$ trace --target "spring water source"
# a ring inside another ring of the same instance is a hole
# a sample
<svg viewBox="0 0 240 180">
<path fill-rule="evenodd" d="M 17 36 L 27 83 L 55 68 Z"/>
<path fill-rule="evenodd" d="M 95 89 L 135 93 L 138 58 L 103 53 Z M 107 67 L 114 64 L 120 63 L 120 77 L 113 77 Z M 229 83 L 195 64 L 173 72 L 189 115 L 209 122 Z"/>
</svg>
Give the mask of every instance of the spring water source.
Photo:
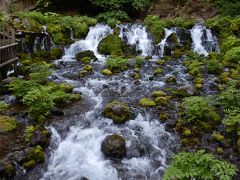
<svg viewBox="0 0 240 180">
<path fill-rule="evenodd" d="M 167 129 L 167 125 L 160 122 L 158 117 L 154 109 L 149 109 L 141 108 L 137 105 L 140 98 L 147 97 L 155 90 L 162 90 L 167 87 L 171 88 L 178 87 L 191 83 L 190 77 L 186 72 L 181 59 L 172 62 L 165 65 L 163 74 L 154 78 L 153 71 L 156 65 L 154 59 L 147 61 L 141 71 L 142 76 L 138 83 L 130 78 L 134 70 L 129 70 L 109 77 L 103 76 L 100 72 L 104 67 L 104 56 L 98 53 L 97 48 L 100 41 L 109 34 L 113 33 L 113 29 L 105 25 L 99 24 L 91 28 L 87 36 L 84 40 L 80 40 L 71 45 L 65 52 L 65 56 L 61 59 L 56 61 L 56 66 L 59 66 L 59 70 L 56 70 L 50 78 L 56 82 L 64 82 L 72 84 L 76 93 L 82 92 L 83 100 L 75 105 L 66 109 L 65 116 L 61 118 L 57 122 L 53 122 L 50 127 L 52 134 L 52 141 L 50 147 L 50 152 L 47 162 L 46 168 L 42 174 L 41 180 L 80 180 L 86 178 L 90 180 L 160 180 L 167 167 L 170 157 L 178 147 L 179 142 L 177 137 L 174 133 Z M 141 25 L 138 24 L 134 25 L 120 25 L 120 37 L 129 44 L 140 50 L 142 56 L 155 55 L 153 42 L 145 27 Z M 126 139 L 127 156 L 120 161 L 111 161 L 105 158 L 101 150 L 101 144 L 106 136 L 115 133 L 121 135 Z M 113 124 L 112 120 L 103 117 L 102 112 L 106 104 L 115 100 L 122 101 L 128 104 L 134 113 L 134 117 L 124 124 L 118 125 Z M 195 25 L 191 31 L 192 43 L 193 50 L 200 54 L 207 55 L 208 51 L 214 50 L 214 43 L 210 43 L 206 44 L 205 41 L 209 41 L 214 39 L 210 31 L 206 31 L 206 39 L 204 39 L 204 26 Z M 75 54 L 84 50 L 92 50 L 99 60 L 91 63 L 94 69 L 94 73 L 83 78 L 76 78 L 78 73 L 82 68 L 81 64 L 75 61 Z M 165 37 L 159 44 L 161 52 L 160 56 L 164 56 L 163 53 L 167 38 L 171 33 L 176 32 L 176 27 L 166 31 Z M 178 81 L 173 85 L 169 85 L 165 83 L 167 78 L 174 75 Z M 173 119 L 177 119 L 176 114 L 173 109 L 169 118 Z M 177 106 L 175 102 L 170 102 L 173 106 Z"/>
</svg>

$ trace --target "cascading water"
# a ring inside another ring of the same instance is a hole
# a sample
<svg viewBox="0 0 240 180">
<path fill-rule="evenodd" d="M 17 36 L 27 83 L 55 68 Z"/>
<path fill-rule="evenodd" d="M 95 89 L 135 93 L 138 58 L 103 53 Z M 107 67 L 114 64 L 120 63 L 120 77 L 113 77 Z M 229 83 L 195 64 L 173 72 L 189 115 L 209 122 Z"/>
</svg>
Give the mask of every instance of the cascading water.
<svg viewBox="0 0 240 180">
<path fill-rule="evenodd" d="M 103 56 L 99 54 L 97 48 L 100 41 L 109 34 L 111 34 L 113 31 L 110 27 L 106 25 L 99 24 L 94 27 L 91 27 L 87 36 L 84 40 L 80 40 L 71 45 L 69 49 L 65 52 L 65 58 L 70 57 L 70 58 L 75 56 L 75 54 L 81 51 L 88 50 L 89 50 L 93 51 L 95 55 L 98 59 L 102 59 L 103 57 Z"/>
<path fill-rule="evenodd" d="M 164 55 L 164 50 L 166 45 L 166 41 L 169 36 L 173 33 L 176 32 L 176 28 L 166 29 L 165 27 L 164 31 L 165 29 L 165 36 L 163 40 L 157 45 L 159 50 L 158 53 L 160 57 L 163 57 Z"/>
<path fill-rule="evenodd" d="M 100 41 L 107 35 L 114 32 L 111 28 L 107 26 L 99 24 L 91 28 L 85 40 L 78 41 L 72 45 L 66 51 L 66 55 L 62 58 L 63 63 L 56 63 L 60 70 L 56 70 L 50 78 L 54 81 L 59 83 L 63 82 L 72 84 L 74 87 L 74 91 L 82 93 L 83 99 L 79 104 L 67 110 L 66 114 L 60 122 L 53 123 L 50 128 L 52 132 L 51 154 L 48 160 L 47 171 L 43 173 L 42 180 L 61 180 L 63 179 L 78 180 L 85 177 L 91 180 L 133 180 L 137 179 L 142 180 L 160 180 L 168 164 L 168 160 L 172 153 L 178 146 L 178 139 L 173 135 L 165 130 L 165 124 L 160 122 L 154 110 L 141 108 L 137 104 L 140 98 L 149 96 L 154 90 L 161 90 L 166 87 L 174 88 L 191 83 L 191 79 L 185 71 L 181 59 L 166 63 L 163 69 L 163 75 L 153 77 L 153 69 L 157 67 L 154 61 L 147 61 L 145 65 L 141 68 L 143 72 L 138 85 L 130 78 L 133 71 L 131 69 L 113 76 L 110 78 L 99 73 L 104 67 L 103 61 L 98 61 L 90 63 L 94 69 L 94 73 L 83 78 L 72 77 L 68 74 L 77 74 L 82 67 L 81 64 L 75 61 L 74 56 L 77 53 L 84 50 L 92 50 L 98 58 L 104 57 L 97 52 L 97 47 Z M 131 26 L 121 25 L 121 30 L 120 37 L 124 39 L 130 44 L 135 45 L 137 49 L 142 51 L 142 55 L 152 55 L 152 42 L 148 36 L 144 27 L 137 25 Z M 127 156 L 120 161 L 113 162 L 105 158 L 101 150 L 101 143 L 107 135 L 116 133 L 122 136 L 126 139 Z M 103 117 L 102 112 L 106 104 L 114 100 L 123 101 L 130 105 L 131 109 L 134 113 L 134 117 L 124 124 L 118 125 L 113 124 L 112 120 Z M 166 34 L 164 40 L 159 44 L 161 48 L 160 56 L 163 57 L 164 48 L 166 44 L 166 39 L 177 29 L 173 28 L 169 30 L 165 30 Z M 170 75 L 175 75 L 177 82 L 169 86 L 165 82 Z M 202 39 L 200 36 L 198 45 L 195 38 L 194 43 L 199 47 L 202 43 Z M 192 33 L 195 37 L 197 32 L 202 36 L 195 26 Z M 174 115 L 169 118 L 178 119 Z M 203 51 L 197 51 L 199 54 Z"/>
<path fill-rule="evenodd" d="M 192 45 L 193 49 L 193 51 L 199 54 L 207 56 L 209 51 L 217 51 L 219 50 L 218 45 L 217 38 L 212 35 L 211 30 L 207 29 L 206 28 L 203 24 L 197 24 L 190 30 L 191 32 L 191 36 L 193 41 Z M 205 36 L 204 34 L 205 32 Z"/>
<path fill-rule="evenodd" d="M 120 33 L 120 37 L 124 40 L 126 39 L 128 44 L 130 45 L 134 45 L 135 46 L 137 51 L 141 51 L 141 55 L 144 56 L 152 55 L 153 50 L 152 39 L 150 38 L 145 26 L 138 24 L 134 24 L 136 25 L 123 25 L 119 26 L 121 29 Z"/>
</svg>

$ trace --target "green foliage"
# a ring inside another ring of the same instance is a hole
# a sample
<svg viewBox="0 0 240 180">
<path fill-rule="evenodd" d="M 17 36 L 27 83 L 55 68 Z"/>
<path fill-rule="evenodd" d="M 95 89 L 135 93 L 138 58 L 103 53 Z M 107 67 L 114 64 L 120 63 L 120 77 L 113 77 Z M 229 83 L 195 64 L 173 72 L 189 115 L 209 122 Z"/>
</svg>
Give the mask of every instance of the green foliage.
<svg viewBox="0 0 240 180">
<path fill-rule="evenodd" d="M 225 109 L 234 109 L 240 107 L 240 90 L 238 89 L 237 88 L 238 81 L 230 81 L 225 87 L 224 91 L 223 91 L 218 95 L 217 95 L 216 99 L 217 103 L 223 107 Z"/>
<path fill-rule="evenodd" d="M 240 38 L 232 37 L 234 36 L 230 36 L 222 43 L 221 48 L 223 52 L 227 52 L 233 48 L 238 47 L 240 47 Z"/>
<path fill-rule="evenodd" d="M 240 134 L 240 108 L 237 108 L 233 109 L 229 109 L 225 110 L 226 115 L 227 113 L 225 120 L 224 118 L 223 124 L 225 125 L 228 132 L 236 132 L 239 136 Z"/>
<path fill-rule="evenodd" d="M 208 113 L 210 109 L 209 101 L 210 103 L 209 99 L 203 97 L 197 96 L 191 96 L 193 97 L 188 97 L 184 98 L 182 105 L 184 107 L 186 116 L 187 116 L 187 121 L 190 122 L 204 121 L 207 120 L 208 116 Z"/>
<path fill-rule="evenodd" d="M 137 57 L 136 58 L 136 64 L 139 68 L 140 67 L 144 64 L 144 58 L 143 58 L 139 56 Z"/>
<path fill-rule="evenodd" d="M 153 35 L 156 43 L 159 43 L 162 38 L 163 40 L 165 33 L 164 28 L 166 24 L 157 16 L 152 15 L 148 15 L 144 20 L 144 24 L 146 25 L 148 29 Z"/>
<path fill-rule="evenodd" d="M 231 49 L 226 53 L 226 55 L 224 57 L 226 61 L 232 63 L 236 64 L 240 64 L 240 47 L 235 47 Z"/>
<path fill-rule="evenodd" d="M 48 89 L 40 86 L 40 88 L 38 89 L 33 89 L 33 90 L 28 92 L 23 98 L 22 100 L 23 104 L 25 104 L 29 107 L 29 111 L 30 117 L 34 118 L 35 119 L 42 115 L 44 116 L 48 115 L 50 111 L 54 106 L 53 97 L 49 94 Z"/>
<path fill-rule="evenodd" d="M 110 70 L 113 72 L 118 72 L 123 71 L 128 69 L 128 60 L 124 58 L 120 57 L 111 57 L 107 59 L 105 63 L 105 66 Z"/>
<path fill-rule="evenodd" d="M 6 109 L 10 106 L 8 104 L 3 101 L 0 101 L 0 112 L 2 112 L 6 110 L 8 110 Z"/>
<path fill-rule="evenodd" d="M 202 57 L 201 57 L 195 53 L 191 52 L 190 51 L 187 55 L 187 57 L 185 61 L 184 60 L 184 65 L 186 65 L 188 70 L 188 73 L 194 76 L 200 76 L 202 75 L 203 67 L 204 63 Z"/>
<path fill-rule="evenodd" d="M 119 23 L 124 20 L 128 20 L 129 18 L 128 14 L 126 12 L 119 10 L 111 10 L 113 11 L 108 11 L 104 13 L 100 13 L 97 17 L 98 21 L 102 21 L 105 22 L 112 27 L 113 27 L 117 24 L 121 24 Z"/>
<path fill-rule="evenodd" d="M 215 4 L 217 8 L 219 14 L 227 16 L 225 15 L 227 15 L 234 16 L 232 17 L 240 15 L 240 2 L 237 0 L 227 0 L 229 1 L 223 0 L 217 0 L 212 2 L 216 3 Z"/>
<path fill-rule="evenodd" d="M 32 125 L 28 126 L 27 126 L 24 133 L 24 138 L 25 142 L 29 142 L 31 140 L 33 132 L 35 131 L 35 127 Z"/>
<path fill-rule="evenodd" d="M 203 150 L 195 153 L 185 152 L 180 153 L 174 156 L 172 162 L 169 166 L 165 174 L 164 175 L 163 180 L 174 180 L 201 179 L 205 179 L 212 180 L 216 179 L 223 180 L 231 180 L 234 175 L 236 175 L 237 167 L 225 161 L 216 159 L 212 154 L 208 154 L 203 151 Z"/>
<path fill-rule="evenodd" d="M 223 66 L 222 65 L 221 63 L 215 60 L 210 60 L 207 64 L 206 68 L 207 68 L 208 73 L 217 74 L 221 73 L 222 71 Z"/>
</svg>

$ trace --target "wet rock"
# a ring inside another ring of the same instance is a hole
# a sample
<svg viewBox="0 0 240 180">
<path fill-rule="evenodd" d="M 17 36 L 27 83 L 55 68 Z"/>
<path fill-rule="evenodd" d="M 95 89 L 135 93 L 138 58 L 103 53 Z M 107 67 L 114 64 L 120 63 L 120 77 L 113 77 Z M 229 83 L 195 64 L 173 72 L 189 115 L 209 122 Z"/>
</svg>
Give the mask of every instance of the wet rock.
<svg viewBox="0 0 240 180">
<path fill-rule="evenodd" d="M 90 180 L 86 177 L 81 177 L 81 179 L 79 180 Z"/>
<path fill-rule="evenodd" d="M 131 118 L 132 114 L 132 113 L 130 109 L 125 103 L 121 102 L 114 101 L 114 102 L 107 104 L 103 112 L 103 115 L 108 118 L 112 119 L 115 124 L 120 124 L 124 123 Z"/>
<path fill-rule="evenodd" d="M 46 147 L 48 146 L 50 139 L 50 133 L 48 131 L 44 130 L 44 131 L 37 130 L 35 131 L 34 131 L 30 140 L 30 145 L 33 146 L 40 145 L 40 146 L 45 148 Z"/>
<path fill-rule="evenodd" d="M 62 48 L 54 48 L 50 50 L 50 57 L 52 60 L 59 59 L 63 56 L 64 52 Z"/>
<path fill-rule="evenodd" d="M 176 82 L 176 77 L 175 76 L 172 76 L 168 77 L 166 81 L 167 83 L 171 83 Z"/>
<path fill-rule="evenodd" d="M 76 58 L 79 62 L 80 61 L 83 59 L 81 58 L 88 57 L 92 59 L 97 60 L 96 56 L 95 56 L 93 51 L 87 50 L 88 51 L 83 51 L 76 54 Z"/>
<path fill-rule="evenodd" d="M 104 141 L 102 142 L 101 149 L 103 153 L 106 157 L 116 159 L 114 158 L 121 159 L 126 156 L 126 142 L 124 138 L 119 135 L 115 134 L 114 134 L 106 137 Z"/>
<path fill-rule="evenodd" d="M 177 28 L 177 29 L 176 31 L 179 38 L 181 44 L 186 45 L 187 43 L 187 45 L 192 43 L 191 32 L 189 30 L 182 28 Z"/>
<path fill-rule="evenodd" d="M 176 94 L 180 96 L 186 97 L 188 96 L 192 96 L 197 94 L 197 90 L 194 86 L 190 85 L 187 85 L 183 86 L 179 88 L 175 91 L 175 95 Z"/>
<path fill-rule="evenodd" d="M 59 109 L 55 107 L 55 109 L 54 107 L 51 111 L 51 115 L 52 114 L 56 116 L 64 116 L 65 112 L 64 111 Z"/>
<path fill-rule="evenodd" d="M 128 60 L 128 63 L 130 67 L 134 67 L 138 64 L 137 63 L 135 59 L 132 59 Z"/>
<path fill-rule="evenodd" d="M 176 33 L 173 33 L 169 36 L 168 37 L 166 40 L 166 43 L 169 48 L 174 49 L 178 44 L 178 38 Z"/>
</svg>

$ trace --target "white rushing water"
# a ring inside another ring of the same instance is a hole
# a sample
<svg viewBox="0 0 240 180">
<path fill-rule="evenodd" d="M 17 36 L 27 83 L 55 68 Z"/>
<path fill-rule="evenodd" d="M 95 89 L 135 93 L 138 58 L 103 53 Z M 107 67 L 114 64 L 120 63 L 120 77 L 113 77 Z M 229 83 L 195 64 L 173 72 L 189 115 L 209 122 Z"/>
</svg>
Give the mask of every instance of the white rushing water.
<svg viewBox="0 0 240 180">
<path fill-rule="evenodd" d="M 79 52 L 85 50 L 92 50 L 98 58 L 104 57 L 97 52 L 97 46 L 102 39 L 109 34 L 113 33 L 113 29 L 105 25 L 98 25 L 91 27 L 86 39 L 78 41 L 72 45 L 66 50 L 66 54 L 63 59 L 70 59 L 65 69 L 56 71 L 53 76 L 57 77 L 54 82 L 64 82 L 72 84 L 75 90 L 82 93 L 83 100 L 87 105 L 86 110 L 81 111 L 82 106 L 76 107 L 80 109 L 72 116 L 63 116 L 65 125 L 69 128 L 68 132 L 62 136 L 61 129 L 57 125 L 50 128 L 52 132 L 51 154 L 48 160 L 46 172 L 43 173 L 42 180 L 79 180 L 83 177 L 93 180 L 160 180 L 167 167 L 167 160 L 172 155 L 172 151 L 177 145 L 175 136 L 165 130 L 165 124 L 160 122 L 157 116 L 151 110 L 137 107 L 130 107 L 134 113 L 134 117 L 125 123 L 120 125 L 115 125 L 110 119 L 102 117 L 102 112 L 106 103 L 116 100 L 125 102 L 130 105 L 149 94 L 154 90 L 160 90 L 166 85 L 165 81 L 170 75 L 175 75 L 177 82 L 173 85 L 184 85 L 188 84 L 188 74 L 185 73 L 185 68 L 180 60 L 175 61 L 176 64 L 172 64 L 166 65 L 167 71 L 157 79 L 150 80 L 152 71 L 149 65 L 153 62 L 149 61 L 141 68 L 144 72 L 139 80 L 140 86 L 135 85 L 133 80 L 130 78 L 132 71 L 128 70 L 123 73 L 111 76 L 111 78 L 103 76 L 98 72 L 104 68 L 104 61 L 93 64 L 95 70 L 93 74 L 79 79 L 68 79 L 65 75 L 74 71 L 79 72 L 82 67 L 74 61 L 74 55 Z M 152 55 L 153 48 L 151 38 L 149 38 L 145 27 L 140 25 L 121 25 L 120 37 L 128 43 L 136 47 L 137 50 L 141 50 L 143 56 Z M 105 158 L 101 150 L 101 145 L 105 137 L 111 134 L 118 134 L 122 136 L 126 139 L 126 144 L 127 156 L 118 162 L 113 162 Z M 207 51 L 204 49 L 202 41 L 204 27 L 195 27 L 191 30 L 193 41 L 194 49 L 197 53 L 206 55 Z M 167 38 L 177 29 L 174 28 L 165 30 L 165 37 L 159 44 L 161 51 L 160 55 L 162 58 Z M 207 31 L 207 40 L 214 39 L 210 32 Z M 74 123 L 71 122 L 72 118 Z"/>
<path fill-rule="evenodd" d="M 127 42 L 129 45 L 133 45 L 135 46 L 137 51 L 141 51 L 141 55 L 144 56 L 152 55 L 153 50 L 152 39 L 150 38 L 145 26 L 138 24 L 137 24 L 129 26 L 130 25 L 123 25 L 119 26 L 121 29 L 120 33 L 120 37 L 124 40 L 126 37 Z"/>
<path fill-rule="evenodd" d="M 100 24 L 98 24 L 95 26 L 90 28 L 89 32 L 87 36 L 84 40 L 80 40 L 71 45 L 69 49 L 65 52 L 65 58 L 72 57 L 74 57 L 76 53 L 81 52 L 79 51 L 89 50 L 93 51 L 95 55 L 98 59 L 102 59 L 103 57 L 103 56 L 99 54 L 97 49 L 100 41 L 109 34 L 111 34 L 113 31 L 109 26 Z"/>
<path fill-rule="evenodd" d="M 158 52 L 161 58 L 162 57 L 164 56 L 164 50 L 166 45 L 166 41 L 169 36 L 173 33 L 176 32 L 176 28 L 166 29 L 165 27 L 164 31 L 165 29 L 165 36 L 163 40 L 157 45 L 159 48 L 159 52 Z"/>
<path fill-rule="evenodd" d="M 206 29 L 206 27 L 202 24 L 197 24 L 189 31 L 191 32 L 191 36 L 193 41 L 192 45 L 193 49 L 193 51 L 201 55 L 203 55 L 207 56 L 208 54 L 208 52 L 214 51 L 218 51 L 219 49 L 217 39 L 212 33 L 210 29 Z"/>
</svg>

